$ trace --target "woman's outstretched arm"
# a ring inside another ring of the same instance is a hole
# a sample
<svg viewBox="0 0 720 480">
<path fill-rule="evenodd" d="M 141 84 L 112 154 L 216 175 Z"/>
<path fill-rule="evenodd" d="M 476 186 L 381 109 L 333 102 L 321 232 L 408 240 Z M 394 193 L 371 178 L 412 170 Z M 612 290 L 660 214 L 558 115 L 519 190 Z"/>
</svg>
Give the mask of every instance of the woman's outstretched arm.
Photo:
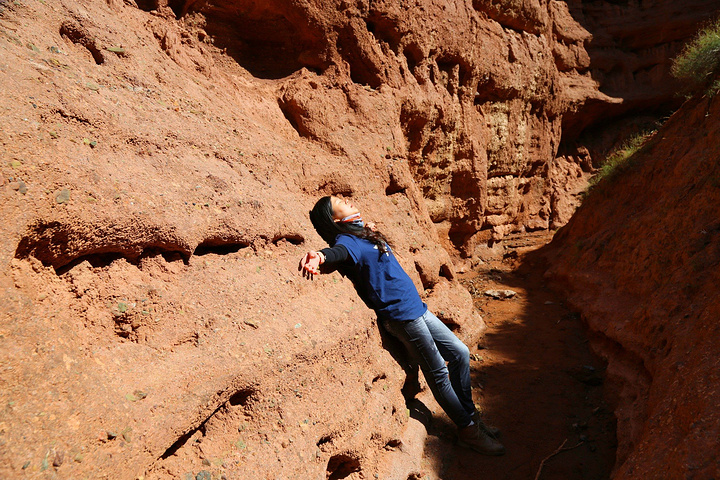
<svg viewBox="0 0 720 480">
<path fill-rule="evenodd" d="M 319 267 L 322 264 L 329 266 L 337 265 L 346 261 L 350 258 L 348 251 L 343 245 L 337 245 L 331 248 L 326 248 L 319 251 L 310 251 L 304 255 L 299 264 L 298 270 L 302 273 L 304 277 L 312 280 L 314 275 L 321 273 Z"/>
<path fill-rule="evenodd" d="M 316 251 L 308 251 L 302 258 L 299 263 L 298 270 L 302 273 L 303 277 L 312 280 L 315 275 L 320 273 L 319 266 L 322 262 L 321 261 L 321 254 Z"/>
</svg>

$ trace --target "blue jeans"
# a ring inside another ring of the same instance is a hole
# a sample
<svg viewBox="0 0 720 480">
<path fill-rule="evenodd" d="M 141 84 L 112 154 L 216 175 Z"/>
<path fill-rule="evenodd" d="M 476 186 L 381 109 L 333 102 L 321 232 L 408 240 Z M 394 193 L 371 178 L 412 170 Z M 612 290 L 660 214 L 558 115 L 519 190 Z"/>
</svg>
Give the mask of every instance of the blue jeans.
<svg viewBox="0 0 720 480">
<path fill-rule="evenodd" d="M 470 424 L 471 416 L 475 409 L 472 399 L 468 347 L 454 335 L 452 331 L 433 314 L 428 309 L 422 316 L 414 320 L 404 321 L 382 320 L 385 329 L 400 340 L 405 346 L 412 360 L 419 365 L 436 400 L 453 422 L 461 428 Z"/>
</svg>

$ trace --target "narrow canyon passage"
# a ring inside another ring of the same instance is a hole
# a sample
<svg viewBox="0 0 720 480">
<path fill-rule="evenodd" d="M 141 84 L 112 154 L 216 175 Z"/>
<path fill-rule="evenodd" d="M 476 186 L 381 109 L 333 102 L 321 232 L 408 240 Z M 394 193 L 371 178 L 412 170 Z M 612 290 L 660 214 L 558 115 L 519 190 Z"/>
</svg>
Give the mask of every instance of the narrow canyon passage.
<svg viewBox="0 0 720 480">
<path fill-rule="evenodd" d="M 495 480 L 534 479 L 543 460 L 564 445 L 562 451 L 545 461 L 539 479 L 608 479 L 615 460 L 616 435 L 614 414 L 603 398 L 603 362 L 591 353 L 578 315 L 564 307 L 562 298 L 545 287 L 543 276 L 546 266 L 541 256 L 543 245 L 550 240 L 549 234 L 508 239 L 508 253 L 503 261 L 482 264 L 477 270 L 467 274 L 462 281 L 472 293 L 476 306 L 487 323 L 488 330 L 479 345 L 470 345 L 475 398 L 487 421 L 503 430 L 501 440 L 508 452 L 502 457 L 487 457 L 453 446 L 453 429 L 449 421 L 436 411 L 432 422 L 426 422 L 429 434 L 425 449 L 426 469 L 441 479 L 466 480 L 481 478 Z M 517 293 L 508 299 L 496 299 L 485 294 L 489 290 L 511 290 Z M 419 398 L 428 405 L 433 405 L 424 392 Z"/>
</svg>

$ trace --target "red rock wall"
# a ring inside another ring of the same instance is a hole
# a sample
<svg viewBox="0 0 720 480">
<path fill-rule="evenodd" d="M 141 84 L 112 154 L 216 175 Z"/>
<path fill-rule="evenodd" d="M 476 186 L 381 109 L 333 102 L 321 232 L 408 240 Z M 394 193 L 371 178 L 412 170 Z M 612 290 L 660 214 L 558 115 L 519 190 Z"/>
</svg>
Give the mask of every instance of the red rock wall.
<svg viewBox="0 0 720 480">
<path fill-rule="evenodd" d="M 396 254 L 429 305 L 470 344 L 485 328 L 467 293 L 455 280 L 455 251 L 467 257 L 499 253 L 499 241 L 507 232 L 548 228 L 567 222 L 591 165 L 588 152 L 573 145 L 560 152 L 567 115 L 595 106 L 599 111 L 622 100 L 599 92 L 588 62 L 590 33 L 563 2 L 405 2 L 62 0 L 58 2 L 0 2 L 0 152 L 0 290 L 0 355 L 2 360 L 0 473 L 9 478 L 34 475 L 177 478 L 224 458 L 240 477 L 287 475 L 282 465 L 292 465 L 291 477 L 339 476 L 361 465 L 364 474 L 403 479 L 420 471 L 422 433 L 409 429 L 400 390 L 404 374 L 383 347 L 370 311 L 360 303 L 348 281 L 335 274 L 308 283 L 294 273 L 299 256 L 322 245 L 306 216 L 318 195 L 345 193 L 393 240 Z"/>
<path fill-rule="evenodd" d="M 597 185 L 570 222 L 554 238 L 549 255 L 553 264 L 547 275 L 566 292 L 589 326 L 593 347 L 608 360 L 606 388 L 617 406 L 618 461 L 613 478 L 716 478 L 720 472 L 720 464 L 716 453 L 717 439 L 720 432 L 718 370 L 720 300 L 717 291 L 720 256 L 720 225 L 717 214 L 720 197 L 720 154 L 716 140 L 719 134 L 720 102 L 705 98 L 692 100 L 683 106 L 633 159 L 633 167 Z"/>
</svg>

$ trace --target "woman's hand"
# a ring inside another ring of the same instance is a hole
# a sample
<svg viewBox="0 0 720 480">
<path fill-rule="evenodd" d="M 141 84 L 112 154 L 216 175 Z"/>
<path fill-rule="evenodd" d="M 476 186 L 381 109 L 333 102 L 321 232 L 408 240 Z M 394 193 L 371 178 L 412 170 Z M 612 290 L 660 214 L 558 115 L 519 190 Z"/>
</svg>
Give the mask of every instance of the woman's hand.
<svg viewBox="0 0 720 480">
<path fill-rule="evenodd" d="M 377 231 L 376 226 L 374 222 L 367 222 L 366 225 L 371 231 Z"/>
<path fill-rule="evenodd" d="M 314 251 L 308 251 L 300 261 L 298 269 L 302 274 L 304 278 L 312 280 L 314 275 L 320 274 L 319 268 L 321 257 L 319 253 Z"/>
</svg>

